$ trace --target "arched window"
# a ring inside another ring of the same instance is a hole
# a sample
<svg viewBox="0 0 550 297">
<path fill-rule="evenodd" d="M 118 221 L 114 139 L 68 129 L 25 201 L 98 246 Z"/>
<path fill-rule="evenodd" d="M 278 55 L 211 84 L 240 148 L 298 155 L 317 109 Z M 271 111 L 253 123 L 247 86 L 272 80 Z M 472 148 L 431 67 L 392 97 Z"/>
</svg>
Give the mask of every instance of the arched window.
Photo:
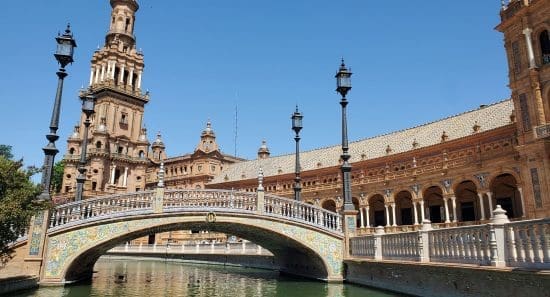
<svg viewBox="0 0 550 297">
<path fill-rule="evenodd" d="M 69 154 L 72 155 L 75 153 L 75 149 L 74 148 L 70 148 L 69 150 Z"/>
<path fill-rule="evenodd" d="M 542 63 L 545 64 L 550 64 L 550 42 L 549 35 L 547 30 L 544 30 L 540 35 L 539 39 L 540 43 L 542 59 Z"/>
<path fill-rule="evenodd" d="M 145 151 L 141 150 L 139 152 L 139 158 L 144 158 L 144 152 Z"/>
<path fill-rule="evenodd" d="M 102 145 L 101 141 L 97 141 L 96 143 L 96 147 L 97 149 L 101 149 Z"/>
</svg>

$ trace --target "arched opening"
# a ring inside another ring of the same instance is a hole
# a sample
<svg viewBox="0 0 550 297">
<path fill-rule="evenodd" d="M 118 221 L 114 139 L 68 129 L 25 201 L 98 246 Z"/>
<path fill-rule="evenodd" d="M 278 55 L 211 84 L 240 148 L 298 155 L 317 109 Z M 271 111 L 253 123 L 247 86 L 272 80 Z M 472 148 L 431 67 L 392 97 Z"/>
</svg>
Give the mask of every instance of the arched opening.
<svg viewBox="0 0 550 297">
<path fill-rule="evenodd" d="M 222 222 L 211 224 L 206 224 L 203 222 L 181 222 L 176 224 L 164 225 L 151 227 L 130 233 L 114 238 L 90 248 L 77 255 L 67 264 L 67 268 L 63 276 L 65 281 L 70 282 L 91 278 L 95 262 L 109 250 L 119 245 L 129 242 L 134 239 L 146 236 L 148 239 L 150 234 L 164 232 L 168 232 L 180 230 L 204 230 L 210 232 L 218 232 L 223 233 L 241 238 L 257 244 L 271 252 L 274 256 L 274 266 L 279 268 L 282 272 L 320 279 L 327 279 L 329 276 L 329 271 L 327 263 L 317 252 L 306 246 L 299 240 L 288 237 L 286 234 L 255 226 L 236 223 Z"/>
<path fill-rule="evenodd" d="M 443 194 L 441 188 L 437 186 L 430 186 L 424 193 L 424 197 L 426 212 L 429 219 L 432 223 L 443 223 L 444 219 L 445 212 L 443 200 Z"/>
<path fill-rule="evenodd" d="M 321 207 L 326 210 L 333 212 L 337 212 L 336 209 L 336 205 L 335 201 L 331 199 L 328 199 L 323 202 Z"/>
<path fill-rule="evenodd" d="M 480 220 L 481 219 L 478 195 L 476 185 L 471 181 L 467 180 L 462 182 L 458 185 L 454 191 L 456 199 L 457 209 L 457 217 L 458 221 L 464 222 Z"/>
<path fill-rule="evenodd" d="M 142 150 L 140 150 L 138 154 L 138 157 L 142 159 L 143 157 L 144 159 L 144 151 Z"/>
<path fill-rule="evenodd" d="M 385 211 L 385 206 L 384 197 L 378 194 L 373 196 L 369 199 L 369 215 L 371 219 L 369 223 L 374 227 L 387 225 L 387 223 Z"/>
<path fill-rule="evenodd" d="M 518 189 L 518 186 L 516 178 L 513 175 L 505 173 L 498 176 L 491 182 L 491 187 L 492 197 L 493 207 L 496 207 L 496 205 L 500 205 L 506 211 L 509 218 L 515 218 L 523 216 L 522 202 L 521 200 L 522 198 Z"/>
<path fill-rule="evenodd" d="M 116 169 L 115 172 L 114 180 L 113 184 L 116 185 L 118 185 L 120 180 L 121 172 L 119 169 Z"/>
<path fill-rule="evenodd" d="M 397 210 L 397 225 L 413 225 L 414 219 L 414 213 L 413 209 L 412 196 L 410 192 L 406 191 L 400 191 L 395 197 L 396 206 Z"/>
<path fill-rule="evenodd" d="M 114 76 L 114 85 L 117 86 L 119 82 L 120 78 L 120 69 L 119 67 L 115 67 Z"/>
<path fill-rule="evenodd" d="M 541 49 L 542 61 L 543 64 L 550 64 L 550 40 L 549 35 L 547 30 L 544 30 L 544 31 L 540 33 L 539 40 Z"/>
<path fill-rule="evenodd" d="M 95 146 L 97 149 L 101 149 L 102 147 L 102 142 L 101 141 L 97 141 L 95 145 Z"/>
<path fill-rule="evenodd" d="M 76 154 L 75 153 L 75 148 L 72 148 L 72 146 L 69 150 L 69 154 L 72 155 Z"/>
<path fill-rule="evenodd" d="M 352 201 L 355 210 L 360 211 L 360 205 L 359 201 L 356 197 L 352 197 Z M 356 217 L 356 227 L 360 227 L 361 225 L 360 215 L 358 214 Z"/>
</svg>

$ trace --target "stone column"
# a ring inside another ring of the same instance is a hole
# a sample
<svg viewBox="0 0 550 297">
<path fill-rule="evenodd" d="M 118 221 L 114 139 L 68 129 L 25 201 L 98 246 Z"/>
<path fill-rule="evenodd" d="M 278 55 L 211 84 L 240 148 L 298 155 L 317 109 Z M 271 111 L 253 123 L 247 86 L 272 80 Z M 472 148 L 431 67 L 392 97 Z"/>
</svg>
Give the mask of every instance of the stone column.
<svg viewBox="0 0 550 297">
<path fill-rule="evenodd" d="M 360 218 L 361 226 L 359 227 L 363 228 L 365 227 L 364 224 L 364 208 L 360 208 Z"/>
<path fill-rule="evenodd" d="M 127 185 L 128 168 L 129 167 L 125 167 L 124 175 L 123 180 L 123 187 L 126 187 Z"/>
<path fill-rule="evenodd" d="M 386 227 L 389 227 L 390 225 L 390 219 L 389 215 L 388 206 L 387 204 L 384 204 L 386 217 Z"/>
<path fill-rule="evenodd" d="M 133 84 L 133 78 L 134 72 L 134 68 L 130 68 L 128 80 L 128 85 L 131 87 Z"/>
<path fill-rule="evenodd" d="M 365 210 L 366 212 L 366 227 L 370 227 L 370 219 L 369 206 L 366 206 Z"/>
<path fill-rule="evenodd" d="M 102 63 L 101 68 L 100 81 L 104 81 L 105 73 L 105 65 L 103 64 Z"/>
<path fill-rule="evenodd" d="M 448 202 L 448 198 L 443 198 L 445 211 L 445 223 L 450 223 L 449 214 Z"/>
<path fill-rule="evenodd" d="M 92 66 L 90 74 L 89 86 L 90 84 L 90 87 L 93 83 L 94 75 L 94 69 Z"/>
<path fill-rule="evenodd" d="M 109 183 L 113 185 L 114 185 L 115 175 L 116 165 L 113 165 L 111 169 L 111 174 L 110 181 Z"/>
<path fill-rule="evenodd" d="M 455 196 L 451 196 L 451 199 L 450 197 L 452 204 L 453 216 L 453 220 L 451 221 L 456 222 L 458 221 L 457 216 L 456 199 L 456 197 Z"/>
<path fill-rule="evenodd" d="M 421 225 L 424 221 L 425 219 L 425 214 L 424 201 L 422 200 L 419 201 L 420 206 L 421 216 L 421 223 L 420 221 Z"/>
<path fill-rule="evenodd" d="M 517 189 L 519 193 L 520 197 L 521 207 L 522 208 L 521 210 L 522 212 L 521 217 L 524 218 L 526 217 L 525 212 L 525 206 L 524 201 L 522 188 L 520 187 L 517 188 Z"/>
<path fill-rule="evenodd" d="M 396 226 L 397 226 L 396 221 L 396 210 L 395 212 L 396 204 L 394 203 L 391 204 L 392 210 L 392 219 L 393 224 L 391 225 Z"/>
<path fill-rule="evenodd" d="M 94 83 L 98 83 L 99 82 L 100 68 L 96 65 L 95 67 L 94 65 L 94 70 L 95 74 Z"/>
<path fill-rule="evenodd" d="M 142 75 L 142 71 L 139 71 L 138 74 L 137 81 L 136 85 L 137 83 L 137 89 L 141 89 L 141 83 Z M 131 82 L 131 79 L 130 80 Z"/>
<path fill-rule="evenodd" d="M 111 66 L 110 78 L 114 81 L 115 79 L 115 75 L 116 61 L 112 61 Z"/>
<path fill-rule="evenodd" d="M 412 202 L 413 206 L 413 219 L 414 225 L 418 225 L 418 217 L 417 206 L 417 202 L 412 201 L 414 202 Z"/>
<path fill-rule="evenodd" d="M 124 74 L 125 70 L 125 66 L 124 63 L 121 67 L 121 70 L 119 74 L 119 82 L 121 85 L 124 81 Z"/>
<path fill-rule="evenodd" d="M 494 208 L 493 210 L 492 196 L 492 192 L 487 192 L 488 202 L 490 217 L 491 218 L 493 218 L 493 212 Z"/>
<path fill-rule="evenodd" d="M 527 46 L 527 51 L 529 62 L 529 68 L 532 69 L 536 68 L 536 64 L 533 47 L 532 45 L 532 41 L 531 37 L 532 29 L 528 28 L 526 28 L 523 31 L 524 36 L 525 34 L 525 38 Z"/>
<path fill-rule="evenodd" d="M 480 220 L 485 220 L 485 211 L 483 199 L 483 195 L 482 193 L 478 193 L 480 208 L 480 216 L 481 214 Z"/>
</svg>

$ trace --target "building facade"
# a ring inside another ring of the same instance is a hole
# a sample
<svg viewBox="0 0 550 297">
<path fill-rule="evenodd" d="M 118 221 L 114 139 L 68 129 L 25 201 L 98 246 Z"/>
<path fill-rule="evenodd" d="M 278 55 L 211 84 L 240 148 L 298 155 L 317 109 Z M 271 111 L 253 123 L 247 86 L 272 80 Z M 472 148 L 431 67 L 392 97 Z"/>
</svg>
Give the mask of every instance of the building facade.
<svg viewBox="0 0 550 297">
<path fill-rule="evenodd" d="M 509 217 L 515 220 L 550 217 L 550 2 L 545 0 L 513 0 L 503 4 L 500 23 L 496 28 L 504 34 L 504 45 L 508 57 L 511 98 L 437 121 L 380 136 L 355 141 L 350 144 L 352 171 L 351 177 L 353 201 L 359 213 L 357 224 L 362 232 L 370 232 L 373 226 L 383 226 L 396 231 L 414 229 L 426 219 L 445 226 L 472 224 L 489 220 L 497 204 L 507 211 Z M 104 47 L 93 54 L 89 88 L 82 91 L 81 96 L 94 95 L 97 99 L 89 140 L 87 175 L 84 196 L 88 198 L 111 193 L 133 192 L 156 187 L 158 171 L 162 163 L 166 172 L 164 182 L 167 188 L 204 189 L 233 189 L 239 191 L 255 191 L 260 167 L 264 173 L 264 188 L 268 194 L 293 197 L 294 169 L 294 155 L 271 156 L 265 140 L 258 151 L 258 159 L 244 160 L 221 152 L 209 120 L 193 153 L 168 158 L 160 132 L 150 144 L 142 120 L 149 96 L 141 91 L 141 79 L 144 67 L 142 53 L 136 51 L 134 32 L 135 13 L 139 7 L 135 0 L 111 0 L 112 16 Z M 331 146 L 301 153 L 302 200 L 338 212 L 342 205 L 341 147 Z M 83 131 L 83 116 L 68 142 L 62 195 L 70 196 L 74 192 Z M 164 234 L 156 237 L 157 241 L 168 237 Z M 174 234 L 168 236 L 173 241 Z"/>
</svg>

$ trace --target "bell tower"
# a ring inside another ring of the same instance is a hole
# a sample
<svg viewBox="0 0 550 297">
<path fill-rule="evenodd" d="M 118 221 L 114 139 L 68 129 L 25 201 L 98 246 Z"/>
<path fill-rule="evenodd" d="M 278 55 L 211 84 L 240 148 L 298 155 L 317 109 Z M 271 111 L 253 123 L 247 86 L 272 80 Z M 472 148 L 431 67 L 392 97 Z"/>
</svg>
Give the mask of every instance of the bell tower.
<svg viewBox="0 0 550 297">
<path fill-rule="evenodd" d="M 94 52 L 91 61 L 90 79 L 88 88 L 80 91 L 80 98 L 93 94 L 96 99 L 95 109 L 88 137 L 88 160 L 86 181 L 84 185 L 84 194 L 86 198 L 103 194 L 139 191 L 145 189 L 145 173 L 148 162 L 149 144 L 143 122 L 144 107 L 149 101 L 149 94 L 142 92 L 142 76 L 144 67 L 143 54 L 137 50 L 134 33 L 135 25 L 135 15 L 139 8 L 137 0 L 109 0 L 112 8 L 109 29 L 106 35 L 104 46 Z M 68 152 L 65 158 L 65 168 L 62 193 L 74 191 L 76 171 L 80 149 L 80 142 L 83 137 L 83 116 L 81 116 L 78 127 L 68 141 Z"/>
<path fill-rule="evenodd" d="M 550 42 L 549 38 L 550 26 L 550 0 L 507 0 L 502 2 L 502 8 L 500 12 L 501 22 L 496 28 L 503 33 L 509 69 L 509 85 L 514 106 L 517 130 L 518 144 L 517 148 L 522 160 L 522 168 L 516 168 L 521 172 L 525 202 L 526 211 L 531 212 L 532 217 L 541 217 L 550 215 L 550 211 L 544 214 L 542 210 L 550 208 L 550 116 Z"/>
</svg>

